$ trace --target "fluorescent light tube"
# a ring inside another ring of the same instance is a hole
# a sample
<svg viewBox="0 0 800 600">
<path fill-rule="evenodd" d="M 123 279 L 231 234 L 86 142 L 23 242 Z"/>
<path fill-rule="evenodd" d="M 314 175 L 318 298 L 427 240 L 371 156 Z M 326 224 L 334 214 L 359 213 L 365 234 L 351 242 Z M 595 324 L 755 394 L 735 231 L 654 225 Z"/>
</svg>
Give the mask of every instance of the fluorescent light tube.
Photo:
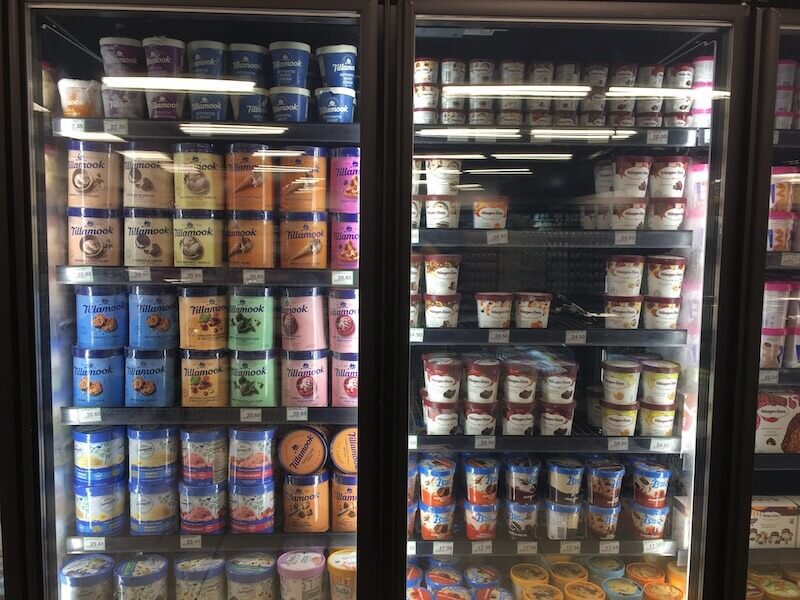
<svg viewBox="0 0 800 600">
<path fill-rule="evenodd" d="M 527 168 L 488 168 L 486 169 L 473 169 L 465 170 L 464 173 L 476 175 L 489 174 L 532 174 L 531 170 Z"/>
<path fill-rule="evenodd" d="M 258 125 L 250 125 L 210 123 L 182 123 L 179 127 L 181 131 L 190 135 L 213 135 L 217 134 L 224 135 L 228 134 L 247 135 L 280 135 L 288 131 L 288 127 L 281 127 Z"/>
<path fill-rule="evenodd" d="M 162 152 L 141 150 L 121 150 L 117 152 L 123 156 L 135 160 L 155 162 L 172 162 L 172 157 Z"/>
<path fill-rule="evenodd" d="M 106 87 L 114 89 L 185 92 L 214 93 L 226 93 L 243 94 L 252 93 L 256 83 L 242 80 L 192 78 L 186 77 L 112 76 L 110 77 L 103 77 L 102 82 Z"/>
<path fill-rule="evenodd" d="M 497 129 L 475 128 L 436 128 L 434 129 L 422 129 L 417 132 L 418 135 L 425 137 L 472 137 L 479 138 L 483 137 L 488 138 L 520 138 L 520 129 Z"/>
<path fill-rule="evenodd" d="M 584 85 L 450 85 L 442 87 L 442 95 L 452 97 L 557 97 L 582 98 L 588 95 L 592 88 Z"/>
<path fill-rule="evenodd" d="M 498 153 L 490 155 L 494 158 L 500 160 L 572 160 L 573 154 L 569 153 L 517 153 Z"/>
<path fill-rule="evenodd" d="M 435 159 L 450 160 L 478 160 L 487 158 L 482 154 L 425 154 L 423 155 L 414 155 L 412 159 L 419 160 L 425 160 L 423 159 L 431 160 Z"/>
</svg>

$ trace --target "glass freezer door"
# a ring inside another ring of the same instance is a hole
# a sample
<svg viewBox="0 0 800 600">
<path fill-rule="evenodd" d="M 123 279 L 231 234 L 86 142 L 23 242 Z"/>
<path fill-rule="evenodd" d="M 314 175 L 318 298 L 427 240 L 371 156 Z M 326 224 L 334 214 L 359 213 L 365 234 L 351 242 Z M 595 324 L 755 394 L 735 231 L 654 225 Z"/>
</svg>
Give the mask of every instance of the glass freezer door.
<svg viewBox="0 0 800 600">
<path fill-rule="evenodd" d="M 31 203 L 35 245 L 41 482 L 45 589 L 48 598 L 284 598 L 356 599 L 359 435 L 359 367 L 369 368 L 372 359 L 359 360 L 359 343 L 375 344 L 360 329 L 372 310 L 359 311 L 361 249 L 360 227 L 374 217 L 374 204 L 361 211 L 361 191 L 368 199 L 370 175 L 362 177 L 360 121 L 375 118 L 369 105 L 375 78 L 372 50 L 364 47 L 364 14 L 355 12 L 271 12 L 200 9 L 119 10 L 51 5 L 27 9 L 29 41 Z"/>
<path fill-rule="evenodd" d="M 508 598 L 699 597 L 708 448 L 707 427 L 711 402 L 710 369 L 716 327 L 709 299 L 715 297 L 719 255 L 720 191 L 708 183 L 720 179 L 725 150 L 715 145 L 728 119 L 730 35 L 722 25 L 564 22 L 417 15 L 413 71 L 413 155 L 411 220 L 407 526 L 407 598 Z"/>
</svg>

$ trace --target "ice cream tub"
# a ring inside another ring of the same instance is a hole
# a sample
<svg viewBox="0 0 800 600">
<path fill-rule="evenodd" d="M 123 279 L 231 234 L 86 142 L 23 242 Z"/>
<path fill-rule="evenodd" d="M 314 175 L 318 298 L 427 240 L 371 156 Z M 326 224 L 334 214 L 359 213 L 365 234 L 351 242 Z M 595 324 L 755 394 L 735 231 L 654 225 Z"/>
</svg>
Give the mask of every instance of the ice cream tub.
<svg viewBox="0 0 800 600">
<path fill-rule="evenodd" d="M 559 540 L 574 539 L 577 537 L 580 520 L 581 508 L 581 503 L 571 504 L 562 504 L 548 499 L 545 501 L 546 513 L 546 528 L 548 540 Z"/>
<path fill-rule="evenodd" d="M 176 406 L 176 395 L 175 383 L 177 371 L 177 353 L 176 349 L 154 350 L 142 350 L 132 347 L 127 347 L 125 351 L 125 406 L 132 407 L 165 407 Z"/>
<path fill-rule="evenodd" d="M 175 145 L 173 156 L 176 173 L 174 178 L 175 208 L 181 209 L 221 210 L 225 205 L 225 169 L 223 156 L 217 152 L 217 147 L 212 144 L 204 143 L 181 143 Z"/>
<path fill-rule="evenodd" d="M 657 157 L 653 159 L 649 183 L 649 192 L 651 197 L 656 198 L 670 197 L 675 198 L 682 198 L 685 194 L 686 175 L 690 160 L 689 156 L 669 156 L 665 157 Z"/>
<path fill-rule="evenodd" d="M 262 484 L 254 484 L 250 481 L 247 485 L 230 483 L 230 524 L 232 533 L 273 533 L 275 521 L 274 494 L 274 483 L 271 479 Z"/>
<path fill-rule="evenodd" d="M 61 100 L 62 113 L 65 118 L 94 118 L 103 116 L 103 107 L 101 97 L 101 83 L 93 80 L 59 79 L 57 86 Z"/>
<path fill-rule="evenodd" d="M 506 329 L 510 327 L 512 303 L 513 303 L 513 293 L 489 292 L 477 292 L 475 296 L 477 304 L 478 324 L 480 328 L 501 328 Z"/>
<path fill-rule="evenodd" d="M 793 213 L 789 212 L 774 211 L 770 211 L 768 218 L 767 243 L 767 252 L 789 252 L 792 241 L 793 217 Z"/>
<path fill-rule="evenodd" d="M 547 461 L 547 466 L 549 486 L 549 499 L 555 502 L 572 505 L 576 505 L 579 501 L 584 469 L 583 465 L 577 460 L 569 458 L 552 458 Z"/>
<path fill-rule="evenodd" d="M 415 110 L 424 109 L 439 109 L 440 85 L 432 83 L 414 84 L 413 101 L 413 106 Z"/>
<path fill-rule="evenodd" d="M 644 114 L 656 114 L 661 112 L 663 104 L 663 98 L 656 96 L 649 97 L 637 98 L 635 105 L 635 111 L 637 115 Z"/>
<path fill-rule="evenodd" d="M 637 329 L 639 322 L 643 299 L 643 296 L 631 296 L 627 297 L 606 295 L 604 299 L 606 328 L 609 329 Z"/>
<path fill-rule="evenodd" d="M 273 121 L 282 123 L 291 122 L 295 123 L 308 121 L 308 108 L 310 95 L 310 91 L 302 87 L 282 86 L 276 86 L 269 89 L 270 104 L 272 109 Z"/>
<path fill-rule="evenodd" d="M 767 579 L 761 582 L 761 585 L 764 590 L 767 600 L 778 600 L 800 598 L 800 587 L 794 583 L 783 579 Z"/>
<path fill-rule="evenodd" d="M 423 262 L 423 255 L 416 253 L 412 253 L 410 261 L 410 293 L 419 293 L 420 270 L 420 266 Z"/>
<path fill-rule="evenodd" d="M 227 495 L 225 483 L 189 483 L 185 481 L 180 481 L 178 487 L 180 498 L 180 530 L 182 534 L 195 534 L 210 535 L 223 533 L 225 528 L 227 504 Z"/>
<path fill-rule="evenodd" d="M 178 464 L 179 441 L 177 428 L 173 426 L 129 426 L 127 434 L 128 438 L 128 447 L 129 479 L 131 484 L 141 481 L 168 481 L 176 479 L 180 468 Z"/>
<path fill-rule="evenodd" d="M 474 504 L 485 505 L 490 504 L 496 501 L 499 482 L 500 464 L 497 459 L 489 458 L 472 457 L 465 460 L 463 467 L 465 474 L 468 501 Z"/>
<path fill-rule="evenodd" d="M 609 112 L 606 121 L 609 126 L 616 127 L 633 127 L 635 124 L 635 118 L 632 110 L 624 110 L 620 111 L 615 111 Z"/>
<path fill-rule="evenodd" d="M 325 86 L 349 88 L 354 90 L 355 84 L 357 57 L 357 46 L 340 44 L 320 47 L 316 49 L 322 81 Z"/>
<path fill-rule="evenodd" d="M 360 148 L 356 147 L 342 147 L 331 150 L 330 179 L 330 191 L 329 210 L 334 213 L 342 213 L 357 214 L 359 210 L 360 188 Z"/>
<path fill-rule="evenodd" d="M 550 579 L 552 584 L 559 589 L 564 591 L 566 585 L 576 582 L 588 581 L 588 573 L 584 567 L 577 563 L 566 560 L 564 561 L 554 562 L 550 564 Z"/>
<path fill-rule="evenodd" d="M 648 294 L 651 296 L 667 298 L 679 298 L 681 294 L 682 283 L 686 266 L 686 258 L 675 256 L 656 255 L 646 257 L 647 270 Z"/>
<path fill-rule="evenodd" d="M 606 402 L 622 405 L 631 405 L 636 403 L 642 367 L 637 361 L 610 359 L 602 363 L 604 398 Z"/>
<path fill-rule="evenodd" d="M 332 531 L 339 532 L 355 533 L 357 529 L 358 480 L 357 474 L 346 474 L 334 471 L 332 479 Z"/>
<path fill-rule="evenodd" d="M 616 201 L 612 205 L 610 227 L 613 230 L 631 230 L 642 229 L 645 221 L 647 202 L 646 200 L 627 199 L 623 200 L 621 199 Z"/>
<path fill-rule="evenodd" d="M 331 600 L 355 600 L 357 597 L 357 557 L 355 549 L 343 549 L 330 554 L 327 564 L 330 584 Z"/>
<path fill-rule="evenodd" d="M 550 126 L 552 123 L 552 114 L 550 114 L 549 109 L 540 109 L 530 110 L 526 113 L 525 122 L 526 124 L 539 127 Z"/>
<path fill-rule="evenodd" d="M 534 400 L 534 396 L 538 375 L 538 370 L 535 362 L 522 359 L 509 359 L 502 362 L 502 385 L 504 397 L 507 402 L 522 403 L 531 404 Z"/>
<path fill-rule="evenodd" d="M 608 197 L 614 195 L 614 164 L 610 161 L 599 161 L 594 164 L 594 184 L 595 194 L 600 197 Z"/>
<path fill-rule="evenodd" d="M 691 114 L 690 112 L 670 112 L 664 114 L 664 127 L 675 127 L 677 128 L 690 126 Z"/>
<path fill-rule="evenodd" d="M 231 101 L 232 111 L 234 121 L 243 122 L 255 123 L 268 121 L 270 116 L 269 90 L 264 88 L 255 87 L 251 93 L 232 96 Z"/>
<path fill-rule="evenodd" d="M 634 435 L 639 407 L 639 403 L 635 402 L 631 404 L 620 404 L 604 401 L 601 401 L 601 422 L 604 435 L 612 437 L 616 436 L 625 437 Z"/>
<path fill-rule="evenodd" d="M 618 578 L 611 578 L 603 581 L 601 586 L 606 595 L 608 600 L 642 600 L 643 596 L 642 588 L 638 583 L 623 577 Z"/>
<path fill-rule="evenodd" d="M 291 86 L 302 87 L 306 86 L 311 48 L 307 43 L 289 41 L 278 41 L 269 44 L 269 50 L 272 64 L 273 84 L 277 86 Z"/>
<path fill-rule="evenodd" d="M 473 221 L 473 229 L 501 229 L 505 228 L 508 214 L 508 197 L 478 197 L 474 198 L 472 203 Z"/>
<path fill-rule="evenodd" d="M 176 600 L 190 600 L 202 598 L 212 600 L 223 600 L 225 592 L 225 559 L 205 554 L 192 554 L 175 560 L 174 567 Z"/>
<path fill-rule="evenodd" d="M 523 125 L 523 114 L 521 110 L 503 110 L 496 113 L 495 124 L 503 126 Z"/>
<path fill-rule="evenodd" d="M 638 426 L 640 434 L 644 436 L 663 437 L 671 436 L 673 432 L 676 408 L 676 404 L 665 405 L 649 404 L 642 402 L 638 417 Z"/>
<path fill-rule="evenodd" d="M 227 46 L 221 42 L 206 40 L 188 42 L 187 49 L 189 71 L 193 76 L 210 79 L 220 79 L 225 72 Z M 192 93 L 189 97 L 192 121 L 223 121 L 227 119 L 228 97 L 224 94 Z"/>
<path fill-rule="evenodd" d="M 653 158 L 646 156 L 619 156 L 614 159 L 614 174 L 613 185 L 614 195 L 629 198 L 644 198 L 647 192 L 647 188 L 651 167 L 653 163 Z"/>
<path fill-rule="evenodd" d="M 448 255 L 430 254 L 424 256 L 426 290 L 428 294 L 435 295 L 450 295 L 455 293 L 457 289 L 459 269 L 461 262 L 461 255 Z"/>
<path fill-rule="evenodd" d="M 423 417 L 428 435 L 453 435 L 457 432 L 459 418 L 458 415 L 458 406 L 457 402 L 434 402 L 428 399 L 425 390 L 422 390 Z"/>
<path fill-rule="evenodd" d="M 648 404 L 669 405 L 674 404 L 676 395 L 677 385 L 681 368 L 678 363 L 662 360 L 647 360 L 642 362 L 642 375 L 643 401 Z"/>
<path fill-rule="evenodd" d="M 125 458 L 125 432 L 124 427 L 91 427 L 77 427 L 72 433 L 72 437 L 74 449 L 74 480 L 76 484 L 91 486 L 102 485 L 123 480 L 126 472 Z"/>
<path fill-rule="evenodd" d="M 643 587 L 651 583 L 665 583 L 665 574 L 664 570 L 657 566 L 646 562 L 632 562 L 627 564 L 626 569 L 626 576 L 630 579 L 638 583 Z"/>
<path fill-rule="evenodd" d="M 633 462 L 633 479 L 634 501 L 643 507 L 660 508 L 667 506 L 667 492 L 671 471 L 665 467 L 658 464 L 641 461 Z"/>
<path fill-rule="evenodd" d="M 792 102 L 794 94 L 794 88 L 791 86 L 777 86 L 775 94 L 775 113 L 784 112 L 788 112 L 792 110 Z"/>
<path fill-rule="evenodd" d="M 794 185 L 791 180 L 797 176 L 798 169 L 795 167 L 772 166 L 771 172 L 769 206 L 771 211 L 790 212 L 792 209 L 794 198 Z"/>
<path fill-rule="evenodd" d="M 438 82 L 439 60 L 434 58 L 418 57 L 414 61 L 414 84 L 435 84 Z M 462 67 L 462 82 L 463 80 L 463 63 L 461 63 Z"/>
<path fill-rule="evenodd" d="M 228 463 L 226 430 L 221 427 L 198 427 L 181 430 L 182 475 L 184 482 L 191 485 L 224 482 L 227 476 L 227 467 Z"/>
<path fill-rule="evenodd" d="M 586 464 L 587 482 L 587 499 L 590 504 L 603 507 L 613 507 L 619 505 L 620 496 L 625 468 L 622 464 L 606 460 L 594 460 Z"/>
<path fill-rule="evenodd" d="M 586 581 L 574 581 L 566 584 L 564 590 L 566 600 L 606 600 L 606 594 L 599 585 Z"/>
<path fill-rule="evenodd" d="M 452 539 L 455 504 L 436 506 L 429 506 L 420 502 L 420 534 L 422 539 L 427 541 L 444 540 Z"/>
<path fill-rule="evenodd" d="M 144 50 L 146 70 L 149 76 L 164 76 L 168 77 L 179 75 L 183 72 L 186 44 L 180 40 L 159 36 L 142 39 L 142 45 Z M 151 107 L 151 118 L 170 118 L 174 119 L 180 117 L 180 111 L 176 114 L 173 106 L 173 111 L 165 114 L 158 114 L 154 117 Z M 176 97 L 180 98 L 182 105 L 183 94 L 169 94 L 174 104 Z"/>
<path fill-rule="evenodd" d="M 319 350 L 327 347 L 325 324 L 325 301 L 326 289 L 321 287 L 312 287 L 308 288 L 285 288 L 281 303 L 281 337 L 283 350 L 295 352 Z"/>
<path fill-rule="evenodd" d="M 468 540 L 493 540 L 496 534 L 498 511 L 499 510 L 497 501 L 487 504 L 476 504 L 468 501 L 464 503 L 465 521 L 465 533 Z"/>
<path fill-rule="evenodd" d="M 429 195 L 425 197 L 425 206 L 426 228 L 445 228 L 454 229 L 458 228 L 460 209 L 460 201 L 458 196 L 448 195 Z"/>
<path fill-rule="evenodd" d="M 72 403 L 78 407 L 119 407 L 124 406 L 124 359 L 122 349 L 101 349 L 95 350 L 72 346 Z"/>
<path fill-rule="evenodd" d="M 463 365 L 461 361 L 455 358 L 434 356 L 436 357 L 423 357 L 425 387 L 431 402 L 456 402 L 459 398 L 459 391 L 463 369 Z"/>
<path fill-rule="evenodd" d="M 504 466 L 505 496 L 507 500 L 519 504 L 528 504 L 535 503 L 538 486 L 538 480 L 541 464 L 537 459 L 526 455 L 513 455 L 508 457 Z"/>
<path fill-rule="evenodd" d="M 120 266 L 122 263 L 122 245 L 120 211 L 90 208 L 69 207 L 67 211 L 68 223 L 68 265 Z"/>
<path fill-rule="evenodd" d="M 567 404 L 573 401 L 578 370 L 578 364 L 574 362 L 566 360 L 556 360 L 541 365 L 539 369 L 539 378 L 542 383 L 541 387 L 542 391 L 542 400 L 554 404 Z"/>
<path fill-rule="evenodd" d="M 597 555 L 589 558 L 586 565 L 589 573 L 589 581 L 599 585 L 607 579 L 622 577 L 625 573 L 625 563 L 617 558 L 606 556 Z"/>
<path fill-rule="evenodd" d="M 468 80 L 470 84 L 481 83 L 490 83 L 494 81 L 495 61 L 484 58 L 474 58 L 469 60 L 467 64 L 468 72 Z"/>
<path fill-rule="evenodd" d="M 180 345 L 182 349 L 197 350 L 209 350 L 226 347 L 227 336 L 228 302 L 223 288 L 209 287 L 184 287 L 179 289 L 178 303 L 180 319 Z"/>
<path fill-rule="evenodd" d="M 431 565 L 425 575 L 425 582 L 428 588 L 436 592 L 446 587 L 453 586 L 457 586 L 463 583 L 463 575 L 456 567 L 457 563 L 450 563 L 436 564 L 432 561 L 429 561 Z"/>
<path fill-rule="evenodd" d="M 440 120 L 442 125 L 462 125 L 466 124 L 466 114 L 464 110 L 458 109 L 442 109 L 440 112 Z"/>
<path fill-rule="evenodd" d="M 501 574 L 499 570 L 494 567 L 487 565 L 469 566 L 464 572 L 463 578 L 465 583 L 474 591 L 490 588 L 497 588 L 501 580 Z"/>
<path fill-rule="evenodd" d="M 266 57 L 269 52 L 267 48 L 254 44 L 237 43 L 228 45 L 228 53 L 231 76 L 236 79 L 255 82 L 260 87 L 265 86 L 268 80 L 268 73 L 266 65 Z"/>
<path fill-rule="evenodd" d="M 500 375 L 500 364 L 499 360 L 491 358 L 481 358 L 477 359 L 471 359 L 466 361 L 466 371 L 467 401 L 478 404 L 492 404 L 497 402 L 498 398 L 498 391 Z"/>
<path fill-rule="evenodd" d="M 535 539 L 537 534 L 538 505 L 535 501 L 525 504 L 518 503 L 507 499 L 504 502 L 504 518 L 506 530 L 509 536 L 514 539 Z"/>
<path fill-rule="evenodd" d="M 523 589 L 533 586 L 544 584 L 546 585 L 549 580 L 549 575 L 546 569 L 534 563 L 519 563 L 512 566 L 509 572 L 509 577 L 512 582 L 515 598 L 523 598 Z M 536 599 L 535 595 L 530 597 Z M 557 596 L 551 598 L 555 600 Z"/>
<path fill-rule="evenodd" d="M 275 296 L 278 289 L 271 287 L 230 287 L 228 299 L 228 334 L 227 345 L 230 349 L 240 351 L 260 351 L 274 348 L 274 329 L 273 325 L 275 309 Z"/>
<path fill-rule="evenodd" d="M 172 211 L 166 210 L 142 208 L 125 208 L 123 212 L 124 218 L 124 266 L 142 266 L 149 267 L 158 266 L 171 267 L 173 263 L 173 234 Z"/>
<path fill-rule="evenodd" d="M 104 37 L 99 40 L 100 52 L 103 60 L 104 74 L 109 76 L 143 75 L 146 71 L 145 59 L 141 41 L 125 37 Z"/>
<path fill-rule="evenodd" d="M 605 114 L 606 98 L 605 89 L 601 87 L 593 87 L 591 91 L 582 99 L 580 101 L 579 105 L 581 113 L 587 113 L 592 114 L 596 113 Z"/>
<path fill-rule="evenodd" d="M 406 600 L 434 600 L 434 596 L 428 589 L 421 587 L 412 586 L 406 588 Z"/>
<path fill-rule="evenodd" d="M 286 473 L 294 475 L 311 475 L 320 470 L 326 463 L 329 457 L 329 452 L 326 434 L 323 430 L 315 427 L 299 427 L 290 430 L 285 433 L 278 445 L 278 456 L 280 464 Z"/>
<path fill-rule="evenodd" d="M 646 229 L 659 231 L 668 230 L 678 230 L 683 223 L 686 206 L 686 201 L 683 199 L 677 199 L 651 198 L 647 204 L 646 215 Z"/>
<path fill-rule="evenodd" d="M 690 122 L 692 127 L 701 128 L 710 128 L 712 123 L 712 109 L 704 109 L 692 108 L 690 116 Z M 780 128 L 779 125 L 785 125 L 788 121 L 785 120 L 781 121 L 779 116 L 776 114 L 775 127 L 776 129 Z M 790 115 L 787 113 L 786 115 L 782 115 L 784 118 Z"/>
<path fill-rule="evenodd" d="M 359 349 L 359 297 L 358 290 L 340 289 L 329 289 L 328 294 L 328 336 L 331 350 L 337 352 L 357 354 Z"/>
<path fill-rule="evenodd" d="M 419 475 L 419 469 L 415 458 L 408 458 L 407 481 L 407 501 L 410 507 L 416 496 L 416 488 Z"/>
<path fill-rule="evenodd" d="M 457 195 L 461 169 L 461 160 L 449 159 L 429 159 L 425 161 L 425 170 L 427 189 L 428 194 L 433 195 Z"/>
<path fill-rule="evenodd" d="M 317 102 L 317 108 L 320 122 L 325 123 L 352 123 L 354 115 L 355 95 L 355 91 L 347 87 L 322 87 L 315 90 L 315 95 Z"/>
<path fill-rule="evenodd" d="M 419 469 L 421 510 L 425 507 L 438 507 L 452 505 L 454 497 L 454 483 L 456 468 L 456 463 L 452 460 L 445 458 L 426 458 L 419 462 L 418 469 Z"/>
<path fill-rule="evenodd" d="M 606 265 L 606 284 L 605 282 L 606 293 L 613 296 L 630 297 L 634 297 L 639 295 L 643 276 L 645 259 L 643 256 L 631 255 L 617 255 L 608 257 Z"/>
<path fill-rule="evenodd" d="M 577 113 L 573 111 L 556 111 L 553 115 L 553 125 L 557 127 L 573 127 L 578 125 L 578 120 Z"/>
<path fill-rule="evenodd" d="M 495 113 L 490 109 L 471 109 L 467 111 L 467 123 L 470 125 L 490 125 L 495 124 Z"/>
<path fill-rule="evenodd" d="M 597 111 L 599 112 L 581 112 L 579 116 L 579 126 L 592 126 L 601 127 L 605 125 L 606 121 L 606 117 L 605 113 Z"/>
<path fill-rule="evenodd" d="M 358 354 L 332 352 L 331 368 L 332 372 L 331 377 L 331 406 L 336 407 L 358 407 L 358 383 L 359 363 Z"/>
<path fill-rule="evenodd" d="M 260 169 L 268 169 L 273 166 L 272 159 L 264 156 L 271 151 L 267 145 L 259 144 L 235 143 L 230 145 L 225 157 L 226 175 L 226 204 L 228 209 L 234 211 L 270 211 L 274 209 L 273 185 L 274 181 L 272 175 L 268 172 L 264 172 Z"/>
<path fill-rule="evenodd" d="M 670 509 L 668 505 L 656 508 L 644 506 L 634 502 L 630 506 L 630 513 L 633 526 L 633 532 L 635 537 L 639 539 L 663 539 L 665 525 Z"/>
<path fill-rule="evenodd" d="M 134 208 L 171 209 L 174 202 L 174 180 L 173 173 L 164 167 L 173 161 L 171 154 L 163 144 L 136 141 L 127 143 L 123 164 L 123 206 Z M 114 167 L 116 157 L 112 154 L 108 156 L 112 170 L 107 175 L 116 179 L 118 173 Z M 103 183 L 103 187 L 110 185 L 113 191 L 113 180 L 108 184 Z"/>
<path fill-rule="evenodd" d="M 155 554 L 143 554 L 123 561 L 117 564 L 114 570 L 116 585 L 116 592 L 115 597 L 136 599 L 141 598 L 166 598 L 168 594 L 169 561 L 163 556 Z M 180 599 L 185 600 L 181 595 Z"/>
<path fill-rule="evenodd" d="M 464 83 L 467 67 L 465 61 L 453 58 L 445 58 L 441 60 L 441 83 L 445 85 L 452 84 L 457 84 Z M 431 61 L 432 59 L 419 59 Z M 435 77 L 432 82 L 436 82 Z M 415 78 L 415 83 L 419 82 Z"/>
<path fill-rule="evenodd" d="M 177 529 L 178 495 L 175 482 L 168 480 L 164 481 L 142 481 L 131 483 L 129 487 L 130 497 L 130 530 L 132 535 L 165 535 L 174 533 Z"/>
<path fill-rule="evenodd" d="M 59 597 L 63 600 L 88 600 L 113 598 L 112 574 L 114 567 L 114 561 L 111 557 L 100 554 L 87 554 L 67 561 L 61 568 L 59 572 Z"/>
<path fill-rule="evenodd" d="M 275 267 L 274 248 L 274 213 L 267 211 L 229 211 L 227 215 L 226 237 L 227 241 L 227 255 L 228 263 L 233 267 L 256 268 L 271 268 Z"/>
<path fill-rule="evenodd" d="M 239 427 L 229 428 L 229 450 L 228 477 L 231 484 L 240 485 L 261 485 L 271 481 L 273 476 L 272 451 L 276 428 L 272 427 Z"/>
<path fill-rule="evenodd" d="M 291 152 L 300 154 L 298 156 L 280 157 L 279 162 L 279 168 L 281 172 L 279 184 L 279 202 L 281 213 L 320 213 L 325 211 L 327 195 L 327 155 L 328 151 L 324 148 L 311 146 L 294 146 L 286 149 Z"/>
<path fill-rule="evenodd" d="M 663 118 L 662 113 L 637 113 L 635 119 L 635 127 L 656 128 L 662 126 Z"/>
<path fill-rule="evenodd" d="M 274 556 L 270 554 L 257 552 L 252 552 L 234 555 L 226 561 L 226 570 L 228 593 L 231 598 L 251 598 L 255 600 L 275 600 L 274 591 L 275 584 L 276 562 Z"/>
<path fill-rule="evenodd" d="M 684 593 L 682 589 L 668 583 L 660 582 L 653 582 L 644 585 L 644 596 L 645 600 L 682 600 L 684 596 Z"/>
<path fill-rule="evenodd" d="M 539 427 L 541 435 L 546 436 L 567 436 L 571 435 L 576 402 L 565 403 L 561 402 L 557 403 L 542 401 L 539 408 Z"/>
<path fill-rule="evenodd" d="M 75 515 L 75 529 L 78 536 L 98 536 L 117 535 L 122 533 L 125 527 L 126 511 L 126 498 L 127 486 L 124 481 L 96 485 L 74 484 Z"/>
<path fill-rule="evenodd" d="M 464 435 L 495 435 L 497 412 L 498 407 L 497 403 L 475 402 L 466 401 L 464 404 L 463 415 L 463 429 Z"/>
<path fill-rule="evenodd" d="M 224 213 L 220 211 L 185 209 L 179 209 L 174 212 L 173 222 L 174 244 L 173 252 L 175 266 L 184 267 L 209 267 L 222 266 L 224 262 L 223 245 Z"/>
<path fill-rule="evenodd" d="M 280 230 L 280 244 L 281 266 L 285 268 L 328 268 L 328 237 L 327 214 L 323 212 L 303 212 L 299 213 L 283 213 Z"/>
<path fill-rule="evenodd" d="M 680 312 L 681 302 L 681 298 L 661 298 L 646 296 L 644 302 L 644 328 L 649 330 L 652 329 L 662 329 L 673 330 L 677 329 L 678 319 Z"/>
<path fill-rule="evenodd" d="M 759 367 L 762 369 L 777 369 L 782 365 L 785 346 L 786 328 L 762 328 L 761 332 L 760 353 L 760 358 Z"/>
<path fill-rule="evenodd" d="M 328 350 L 314 350 L 296 352 L 284 351 L 281 364 L 282 374 L 282 381 L 281 406 L 287 406 L 323 407 L 328 406 Z"/>
<path fill-rule="evenodd" d="M 101 87 L 101 93 L 103 113 L 106 118 L 132 119 L 141 119 L 145 118 L 145 97 L 142 92 L 136 91 L 114 89 L 110 88 L 103 84 Z"/>
</svg>

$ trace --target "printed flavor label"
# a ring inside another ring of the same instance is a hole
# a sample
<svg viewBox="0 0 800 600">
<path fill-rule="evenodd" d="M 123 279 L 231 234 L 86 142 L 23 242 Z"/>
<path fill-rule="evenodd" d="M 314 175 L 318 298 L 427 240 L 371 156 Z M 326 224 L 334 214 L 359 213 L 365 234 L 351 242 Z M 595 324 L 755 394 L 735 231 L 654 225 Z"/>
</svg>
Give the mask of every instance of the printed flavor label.
<svg viewBox="0 0 800 600">
<path fill-rule="evenodd" d="M 230 504 L 231 530 L 237 533 L 268 533 L 274 531 L 274 493 L 271 489 L 263 493 L 242 493 L 241 488 L 239 493 L 231 493 Z"/>
<path fill-rule="evenodd" d="M 226 501 L 226 495 L 224 491 L 207 495 L 197 495 L 181 494 L 180 503 L 181 532 L 187 534 L 214 534 L 222 532 L 224 524 Z"/>
</svg>

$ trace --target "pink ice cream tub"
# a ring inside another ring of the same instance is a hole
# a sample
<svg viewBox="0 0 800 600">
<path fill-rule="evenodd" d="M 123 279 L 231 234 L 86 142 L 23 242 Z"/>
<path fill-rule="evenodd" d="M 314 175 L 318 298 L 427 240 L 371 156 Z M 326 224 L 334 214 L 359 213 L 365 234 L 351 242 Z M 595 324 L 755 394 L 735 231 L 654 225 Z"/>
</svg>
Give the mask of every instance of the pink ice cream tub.
<svg viewBox="0 0 800 600">
<path fill-rule="evenodd" d="M 464 404 L 463 430 L 465 435 L 495 435 L 497 412 L 498 403 L 491 403 L 476 403 L 467 401 Z"/>
<path fill-rule="evenodd" d="M 331 369 L 332 373 L 331 382 L 331 394 L 332 392 L 331 405 L 334 407 L 358 407 L 358 354 L 332 352 Z"/>
<path fill-rule="evenodd" d="M 606 120 L 609 126 L 614 127 L 633 127 L 635 124 L 635 118 L 632 111 L 614 111 L 609 113 Z"/>
<path fill-rule="evenodd" d="M 281 365 L 282 373 L 282 390 L 281 405 L 285 407 L 328 407 L 328 350 L 315 350 L 304 352 L 296 352 L 284 351 Z"/>
<path fill-rule="evenodd" d="M 359 215 L 348 213 L 330 213 L 331 227 L 331 245 L 330 249 L 331 265 L 332 269 L 359 269 L 360 243 Z"/>
<path fill-rule="evenodd" d="M 324 300 L 326 290 L 320 286 L 310 288 L 286 288 L 281 301 L 281 322 L 282 346 L 283 350 L 295 352 L 317 350 L 326 348 Z"/>
<path fill-rule="evenodd" d="M 693 60 L 694 74 L 693 80 L 695 84 L 706 84 L 713 85 L 714 75 L 715 60 L 713 55 L 696 56 Z M 792 85 L 794 78 L 794 69 L 796 65 L 796 61 L 790 60 L 791 68 L 787 85 Z M 779 70 L 778 85 L 782 85 L 782 79 L 780 75 L 781 65 L 783 61 L 779 61 Z"/>
<path fill-rule="evenodd" d="M 500 361 L 493 358 L 481 358 L 477 359 L 467 360 L 466 367 L 467 401 L 478 404 L 485 404 L 496 403 L 498 399 L 498 393 L 500 374 Z"/>
<path fill-rule="evenodd" d="M 350 353 L 358 353 L 359 345 L 359 290 L 343 289 L 331 289 L 329 293 L 328 306 L 328 327 L 330 342 L 330 349 L 335 352 Z"/>
<path fill-rule="evenodd" d="M 664 126 L 667 127 L 679 128 L 690 127 L 691 112 L 673 112 L 664 114 Z"/>
<path fill-rule="evenodd" d="M 330 170 L 329 187 L 330 191 L 329 210 L 333 213 L 359 213 L 360 187 L 360 147 L 347 147 L 332 149 L 330 157 Z"/>
</svg>

